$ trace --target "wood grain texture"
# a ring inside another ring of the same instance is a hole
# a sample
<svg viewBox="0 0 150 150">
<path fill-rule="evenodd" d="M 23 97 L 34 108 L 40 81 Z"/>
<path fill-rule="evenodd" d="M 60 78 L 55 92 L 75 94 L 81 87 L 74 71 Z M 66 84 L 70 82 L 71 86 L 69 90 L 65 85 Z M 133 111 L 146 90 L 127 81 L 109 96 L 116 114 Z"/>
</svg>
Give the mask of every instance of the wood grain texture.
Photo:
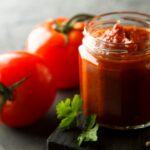
<svg viewBox="0 0 150 150">
<path fill-rule="evenodd" d="M 103 150 L 150 150 L 150 147 L 146 147 L 144 143 L 148 140 L 150 140 L 150 127 L 148 128 L 143 129 L 126 131 L 122 131 L 106 129 L 101 127 L 99 131 L 99 138 L 98 142 L 82 144 L 84 145 L 81 147 L 77 146 L 76 142 L 77 134 L 78 136 L 78 132 L 77 130 L 71 131 L 64 131 L 60 129 L 56 129 L 49 137 L 47 141 L 47 150 L 100 150 L 98 149 Z"/>
</svg>

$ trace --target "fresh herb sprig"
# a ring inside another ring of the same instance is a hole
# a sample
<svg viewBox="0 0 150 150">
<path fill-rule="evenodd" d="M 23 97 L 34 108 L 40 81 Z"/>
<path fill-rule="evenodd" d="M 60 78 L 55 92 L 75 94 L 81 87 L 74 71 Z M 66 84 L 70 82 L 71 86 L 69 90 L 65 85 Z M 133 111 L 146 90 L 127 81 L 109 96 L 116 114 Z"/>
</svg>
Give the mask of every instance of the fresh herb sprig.
<svg viewBox="0 0 150 150">
<path fill-rule="evenodd" d="M 83 116 L 82 107 L 83 102 L 80 96 L 81 95 L 75 95 L 72 100 L 69 98 L 68 98 L 65 100 L 59 102 L 56 106 L 57 118 L 61 120 L 59 126 L 59 128 L 66 129 L 76 128 L 80 128 L 81 130 L 81 132 L 77 138 L 77 142 L 79 146 L 84 142 L 93 141 L 97 141 L 98 139 L 97 133 L 99 128 L 99 124 L 97 123 L 96 122 L 96 115 L 94 114 L 88 117 Z M 85 121 L 81 121 L 81 117 L 83 120 Z"/>
</svg>

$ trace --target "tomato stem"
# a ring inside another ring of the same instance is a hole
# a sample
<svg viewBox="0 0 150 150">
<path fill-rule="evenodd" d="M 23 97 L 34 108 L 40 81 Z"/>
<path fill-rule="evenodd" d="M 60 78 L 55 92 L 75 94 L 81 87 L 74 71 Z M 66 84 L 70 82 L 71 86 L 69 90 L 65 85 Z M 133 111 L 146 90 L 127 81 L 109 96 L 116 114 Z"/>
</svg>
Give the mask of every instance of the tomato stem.
<svg viewBox="0 0 150 150">
<path fill-rule="evenodd" d="M 2 110 L 3 106 L 5 103 L 7 99 L 6 100 L 5 96 L 2 96 L 0 102 L 0 112 Z"/>
<path fill-rule="evenodd" d="M 29 77 L 25 77 L 11 85 L 10 87 L 9 85 L 9 89 L 12 90 L 18 87 L 23 83 L 30 77 L 28 76 Z"/>
<path fill-rule="evenodd" d="M 20 80 L 16 82 L 10 86 L 9 87 L 5 86 L 1 81 L 0 84 L 0 97 L 1 95 L 0 104 L 0 112 L 2 110 L 3 106 L 7 100 L 11 101 L 13 98 L 13 93 L 14 89 L 16 89 L 18 87 L 28 79 L 28 77 L 25 77 Z"/>
<path fill-rule="evenodd" d="M 93 18 L 94 16 L 95 15 L 87 14 L 80 14 L 76 15 L 71 18 L 63 25 L 57 24 L 59 23 L 55 21 L 55 29 L 59 32 L 65 33 L 65 34 L 69 32 L 71 30 L 72 30 L 73 27 L 75 23 L 82 21 L 85 21 Z"/>
<path fill-rule="evenodd" d="M 0 82 L 0 94 L 1 98 L 0 103 L 0 112 L 3 106 L 7 100 L 11 100 L 12 98 L 12 93 L 11 89 L 10 89 L 4 85 L 4 84 Z"/>
</svg>

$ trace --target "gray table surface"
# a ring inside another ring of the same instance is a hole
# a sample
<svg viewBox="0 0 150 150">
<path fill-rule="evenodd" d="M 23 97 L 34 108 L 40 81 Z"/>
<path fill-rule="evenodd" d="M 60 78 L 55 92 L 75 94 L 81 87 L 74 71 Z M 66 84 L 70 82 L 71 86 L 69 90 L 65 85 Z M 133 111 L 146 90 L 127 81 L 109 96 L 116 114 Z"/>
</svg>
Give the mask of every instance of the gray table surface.
<svg viewBox="0 0 150 150">
<path fill-rule="evenodd" d="M 150 0 L 0 0 L 0 53 L 16 50 L 24 49 L 25 41 L 28 35 L 35 25 L 40 23 L 45 20 L 49 18 L 53 18 L 59 16 L 71 16 L 77 13 L 85 12 L 89 13 L 98 14 L 106 12 L 122 10 L 139 11 L 150 13 Z M 15 129 L 9 128 L 4 125 L 0 125 L 0 150 L 42 150 L 45 145 L 46 139 L 56 126 L 56 121 L 53 117 L 55 112 L 51 108 L 50 112 L 37 123 L 29 127 L 19 129 Z M 53 108 L 58 100 L 64 98 L 68 96 L 72 96 L 72 95 L 77 92 L 73 91 L 60 91 L 57 95 Z"/>
</svg>

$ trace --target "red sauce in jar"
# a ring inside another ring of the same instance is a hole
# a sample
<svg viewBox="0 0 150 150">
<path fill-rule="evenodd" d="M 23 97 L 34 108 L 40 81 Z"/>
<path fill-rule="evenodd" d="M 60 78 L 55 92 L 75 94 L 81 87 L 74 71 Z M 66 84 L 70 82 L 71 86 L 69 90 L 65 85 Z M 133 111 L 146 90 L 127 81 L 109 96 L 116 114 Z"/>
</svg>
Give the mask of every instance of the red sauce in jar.
<svg viewBox="0 0 150 150">
<path fill-rule="evenodd" d="M 144 124 L 150 121 L 150 53 L 144 51 L 150 48 L 150 30 L 141 27 L 127 26 L 122 26 L 117 22 L 113 27 L 92 32 L 92 36 L 99 39 L 101 42 L 99 46 L 100 51 L 105 48 L 105 52 L 110 51 L 117 51 L 117 53 L 112 53 L 106 54 L 95 52 L 88 48 L 80 46 L 80 81 L 81 95 L 84 101 L 84 113 L 88 115 L 96 112 L 99 123 L 105 125 L 122 127 L 133 126 Z M 118 53 L 121 52 L 123 51 L 123 53 Z"/>
<path fill-rule="evenodd" d="M 97 31 L 92 33 L 92 36 L 95 37 L 99 37 L 100 40 L 104 42 L 100 45 L 102 48 L 122 50 L 122 49 L 127 51 L 130 52 L 142 51 L 148 48 L 149 44 L 150 36 L 150 31 L 143 28 L 140 28 L 128 26 L 121 26 L 120 23 L 116 23 L 113 27 L 113 28 L 102 30 Z M 111 46 L 110 44 L 111 42 Z"/>
</svg>

